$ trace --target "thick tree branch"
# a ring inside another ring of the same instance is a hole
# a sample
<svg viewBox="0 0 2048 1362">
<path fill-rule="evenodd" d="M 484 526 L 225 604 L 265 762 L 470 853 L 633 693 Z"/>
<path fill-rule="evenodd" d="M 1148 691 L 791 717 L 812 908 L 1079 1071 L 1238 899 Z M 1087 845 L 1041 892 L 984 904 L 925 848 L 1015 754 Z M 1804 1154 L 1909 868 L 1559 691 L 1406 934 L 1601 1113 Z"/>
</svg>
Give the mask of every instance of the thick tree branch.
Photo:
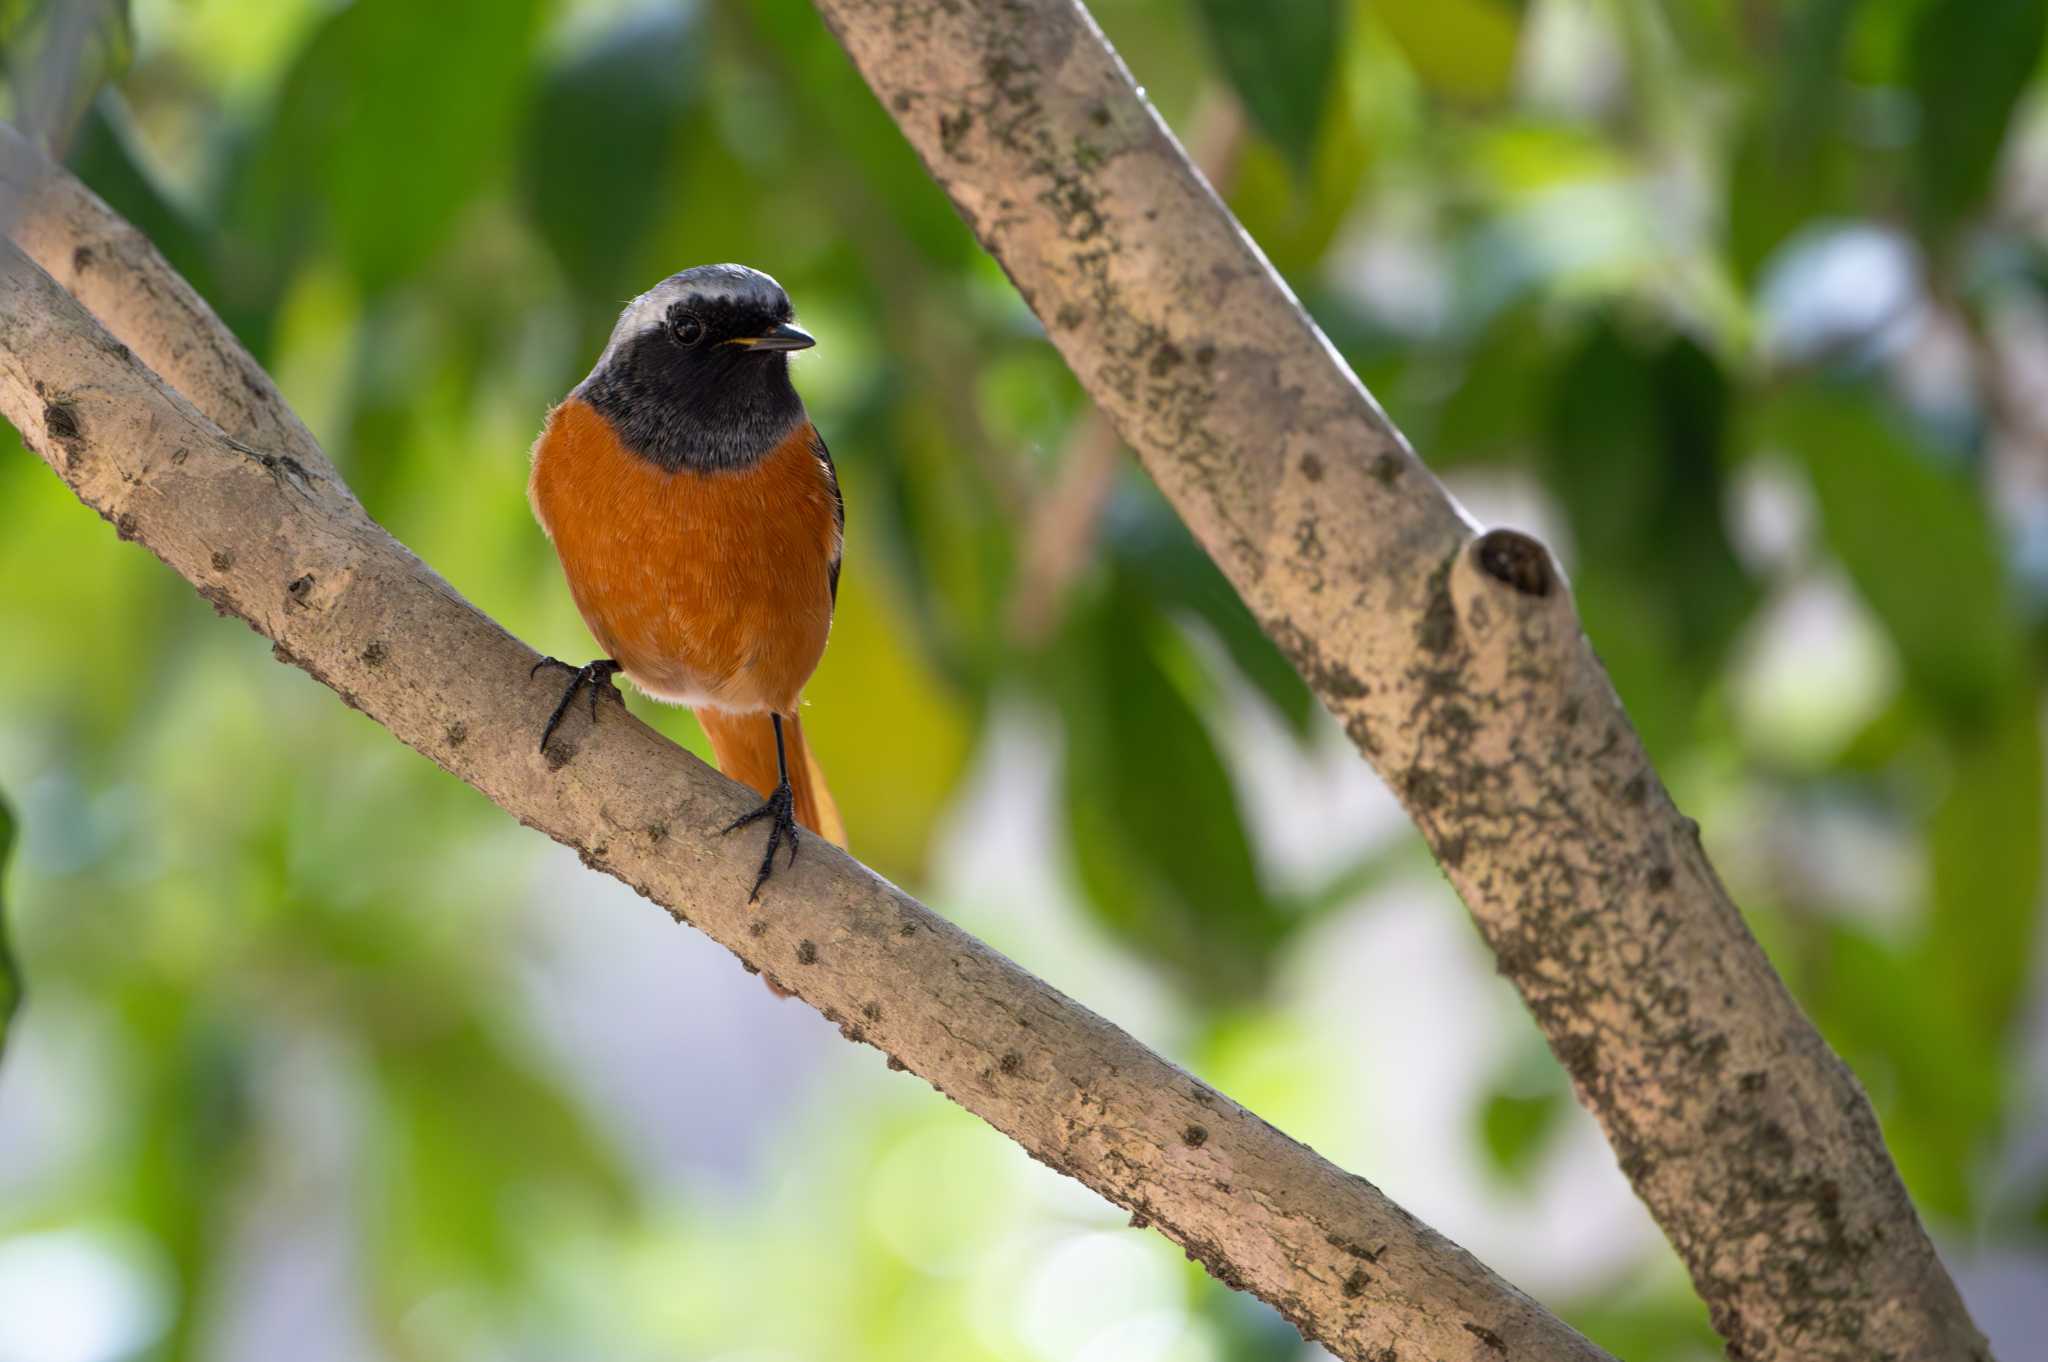
<svg viewBox="0 0 2048 1362">
<path fill-rule="evenodd" d="M 1072 368 L 1263 623 L 1407 807 L 1616 1150 L 1623 1170 L 1683 1257 L 1733 1355 L 1748 1358 L 1981 1358 L 1989 1355 L 1907 1199 L 1863 1092 L 1785 991 L 1645 757 L 1625 713 L 1581 634 L 1564 585 L 1544 549 L 1517 535 L 1480 537 L 1362 388 L 1182 152 L 1077 0 L 816 0 L 818 8 L 934 176 L 1037 313 Z"/>
<path fill-rule="evenodd" d="M 703 931 L 839 1024 L 846 1037 L 872 1044 L 1056 1168 L 1154 1225 L 1228 1284 L 1255 1292 L 1342 1357 L 1603 1359 L 1603 1353 L 1363 1181 L 1335 1167 L 814 838 L 757 909 L 746 904 L 754 851 L 714 833 L 755 799 L 615 707 L 593 727 L 578 707 L 546 759 L 533 742 L 560 682 L 528 675 L 537 655 L 469 605 L 371 520 L 251 360 L 141 237 L 75 183 L 61 177 L 41 187 L 19 227 L 34 262 L 8 248 L 0 267 L 0 409 L 80 498 L 195 584 L 208 600 L 273 640 L 275 650 L 455 776 Z M 36 263 L 64 274 L 118 332 L 117 341 Z M 173 392 L 157 372 L 175 372 L 191 387 Z M 18 187 L 23 161 L 3 159 Z"/>
</svg>

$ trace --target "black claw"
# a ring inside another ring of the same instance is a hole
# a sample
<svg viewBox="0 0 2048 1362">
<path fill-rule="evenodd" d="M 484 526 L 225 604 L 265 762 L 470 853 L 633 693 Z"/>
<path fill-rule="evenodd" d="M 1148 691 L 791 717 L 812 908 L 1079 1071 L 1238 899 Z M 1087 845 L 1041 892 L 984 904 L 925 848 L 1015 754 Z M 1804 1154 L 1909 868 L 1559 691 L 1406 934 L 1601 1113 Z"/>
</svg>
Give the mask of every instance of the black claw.
<svg viewBox="0 0 2048 1362">
<path fill-rule="evenodd" d="M 769 839 L 748 902 L 758 902 L 761 889 L 772 875 L 774 856 L 786 837 L 789 849 L 788 864 L 793 865 L 797 854 L 799 834 L 794 815 L 794 797 L 791 785 L 785 778 L 762 805 L 735 820 L 724 828 L 721 835 L 726 835 L 764 819 L 772 819 Z"/>
<path fill-rule="evenodd" d="M 613 659 L 600 659 L 578 669 L 551 657 L 543 657 L 530 671 L 530 677 L 537 674 L 542 667 L 552 665 L 571 672 L 571 678 L 545 724 L 540 740 L 540 750 L 545 751 L 549 740 L 561 721 L 579 688 L 589 685 L 592 723 L 597 721 L 599 699 L 613 677 L 622 670 L 621 665 Z"/>
</svg>

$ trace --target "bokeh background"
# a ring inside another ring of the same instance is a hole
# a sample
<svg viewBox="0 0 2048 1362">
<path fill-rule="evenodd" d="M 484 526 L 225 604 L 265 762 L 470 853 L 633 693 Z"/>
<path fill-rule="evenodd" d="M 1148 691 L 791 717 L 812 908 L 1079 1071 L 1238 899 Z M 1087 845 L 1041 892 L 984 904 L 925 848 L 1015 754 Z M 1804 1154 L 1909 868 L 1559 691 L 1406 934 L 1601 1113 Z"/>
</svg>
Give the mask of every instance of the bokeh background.
<svg viewBox="0 0 2048 1362">
<path fill-rule="evenodd" d="M 737 258 L 778 274 L 820 340 L 798 379 L 840 462 L 850 521 L 839 621 L 806 718 L 860 855 L 1020 961 L 1390 1193 L 1623 1356 L 1648 1362 L 1717 1356 L 1702 1310 L 1413 832 L 1128 459 L 802 0 L 135 0 L 72 142 L 71 164 L 158 243 L 263 360 L 375 515 L 475 602 L 541 650 L 579 659 L 591 649 L 524 499 L 525 453 L 546 408 L 585 372 L 624 298 L 684 265 Z M 2048 605 L 2048 102 L 2041 97 L 2042 0 L 1101 0 L 1093 9 L 1152 97 L 1361 376 L 1476 517 L 1545 535 L 1649 748 L 1796 995 L 1869 1087 L 1906 1180 L 1985 1327 L 2013 1360 L 2048 1334 L 2048 1022 L 2040 941 L 2044 612 Z M 1000 1359 L 1004 1362 L 1280 1362 L 1312 1356 L 1287 1326 L 821 1020 L 383 735 L 103 525 L 0 429 L 0 794 L 15 813 L 4 920 L 27 987 L 0 1060 L 0 1362 L 154 1359 Z M 0 13 L 13 105 L 38 75 L 49 7 L 9 0 Z M 633 700 L 637 713 L 695 747 L 689 716 Z"/>
</svg>

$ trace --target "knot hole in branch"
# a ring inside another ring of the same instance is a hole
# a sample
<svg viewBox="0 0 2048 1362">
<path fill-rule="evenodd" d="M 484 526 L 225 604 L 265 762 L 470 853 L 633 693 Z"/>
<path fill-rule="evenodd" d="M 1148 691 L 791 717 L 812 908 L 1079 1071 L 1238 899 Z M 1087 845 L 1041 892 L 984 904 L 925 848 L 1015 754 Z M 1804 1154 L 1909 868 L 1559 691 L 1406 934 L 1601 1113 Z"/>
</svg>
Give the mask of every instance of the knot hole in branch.
<svg viewBox="0 0 2048 1362">
<path fill-rule="evenodd" d="M 1524 595 L 1541 598 L 1550 595 L 1556 585 L 1556 577 L 1548 552 L 1542 544 L 1529 536 L 1513 530 L 1494 529 L 1481 536 L 1474 547 L 1476 562 L 1488 576 Z"/>
</svg>

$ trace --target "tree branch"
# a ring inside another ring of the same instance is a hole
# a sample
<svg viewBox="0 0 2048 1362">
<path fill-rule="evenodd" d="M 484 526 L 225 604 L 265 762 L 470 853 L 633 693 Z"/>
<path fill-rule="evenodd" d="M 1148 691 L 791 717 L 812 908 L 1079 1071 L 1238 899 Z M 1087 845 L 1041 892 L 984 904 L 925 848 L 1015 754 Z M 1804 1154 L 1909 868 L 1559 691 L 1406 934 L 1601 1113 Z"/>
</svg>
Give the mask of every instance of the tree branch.
<svg viewBox="0 0 2048 1362">
<path fill-rule="evenodd" d="M 1647 760 L 1609 682 L 1583 638 L 1564 583 L 1544 548 L 1511 532 L 1480 536 L 1407 446 L 1186 158 L 1078 0 L 816 0 L 817 7 L 933 175 L 1042 320 L 1052 341 L 1267 629 L 1409 810 L 1617 1153 L 1623 1170 L 1682 1256 L 1733 1356 L 1751 1358 L 1989 1357 L 1897 1177 L 1864 1094 L 1784 989 Z"/>
<path fill-rule="evenodd" d="M 1073 422 L 1055 464 L 1057 471 L 1051 486 L 1035 499 L 1021 533 L 1017 575 L 1009 610 L 1008 626 L 1011 639 L 1026 646 L 1040 646 L 1058 622 L 1069 588 L 1091 561 L 1103 512 L 1112 496 L 1122 448 L 1115 430 L 1097 408 L 1091 407 Z M 1189 143 L 1190 155 L 1202 176 L 1224 193 L 1234 178 L 1244 135 L 1244 118 L 1233 93 L 1213 88 L 1196 107 Z"/>
<path fill-rule="evenodd" d="M 538 656 L 472 607 L 370 519 L 255 365 L 140 235 L 62 174 L 37 189 L 19 228 L 33 261 L 8 248 L 0 267 L 0 409 L 79 497 L 193 583 L 208 600 L 273 640 L 275 650 L 455 776 L 726 946 L 741 959 L 1017 1141 L 1028 1153 L 1151 1223 L 1228 1284 L 1256 1293 L 1342 1357 L 1551 1358 L 1596 1362 L 1606 1355 L 1361 1179 L 1341 1171 L 815 838 L 758 909 L 747 907 L 753 852 L 714 833 L 756 800 L 615 706 L 593 727 L 578 706 L 546 759 L 533 743 L 559 683 L 528 675 Z M 119 332 L 117 341 L 36 263 L 62 272 Z M 20 187 L 21 147 L 0 142 L 0 168 Z M 158 372 L 179 374 L 186 392 L 167 389 Z"/>
</svg>

